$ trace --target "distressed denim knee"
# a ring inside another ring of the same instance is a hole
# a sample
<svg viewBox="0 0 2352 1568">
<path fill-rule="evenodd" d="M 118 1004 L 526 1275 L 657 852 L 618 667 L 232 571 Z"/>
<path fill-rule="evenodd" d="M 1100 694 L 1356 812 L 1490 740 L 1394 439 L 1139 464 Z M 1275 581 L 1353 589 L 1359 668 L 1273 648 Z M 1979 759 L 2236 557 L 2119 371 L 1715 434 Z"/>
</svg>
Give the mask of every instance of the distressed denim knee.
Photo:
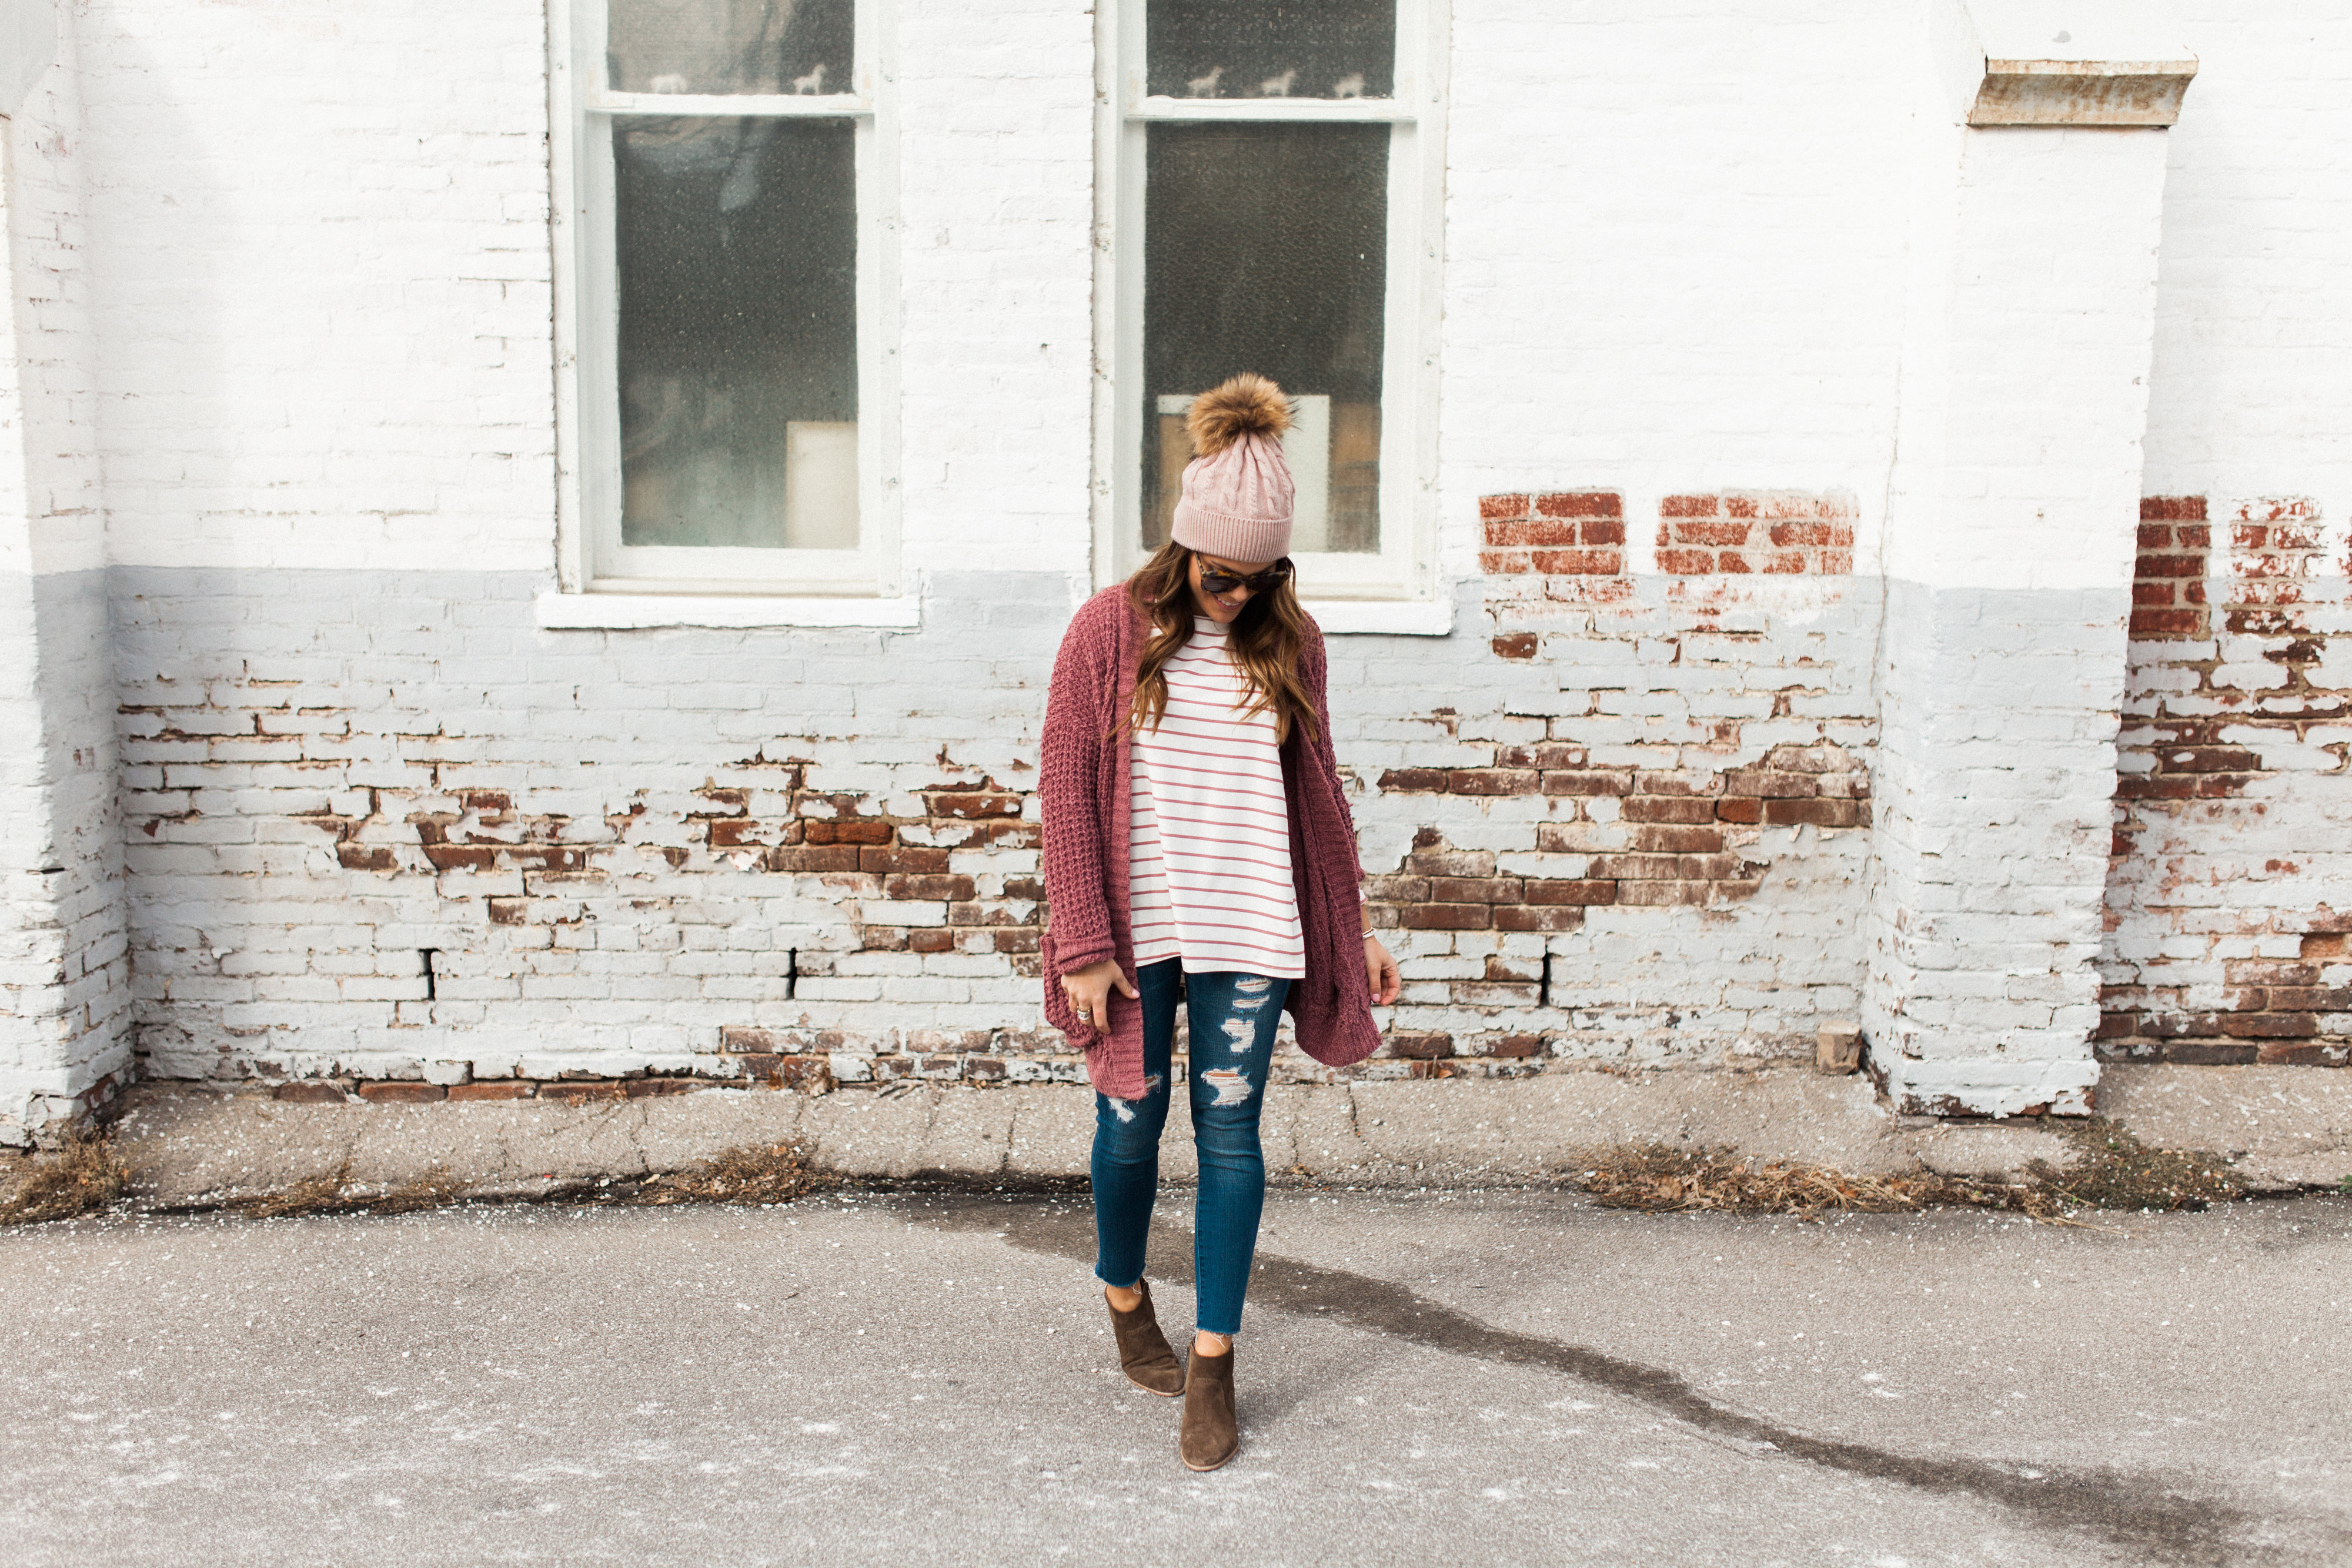
<svg viewBox="0 0 2352 1568">
<path fill-rule="evenodd" d="M 1259 1128 L 1274 1041 L 1289 981 L 1244 972 L 1191 976 L 1192 1082 L 1190 1099 L 1200 1177 L 1195 1228 L 1197 1325 L 1206 1332 L 1227 1334 L 1238 1332 L 1264 1201 L 1264 1166 Z"/>
</svg>

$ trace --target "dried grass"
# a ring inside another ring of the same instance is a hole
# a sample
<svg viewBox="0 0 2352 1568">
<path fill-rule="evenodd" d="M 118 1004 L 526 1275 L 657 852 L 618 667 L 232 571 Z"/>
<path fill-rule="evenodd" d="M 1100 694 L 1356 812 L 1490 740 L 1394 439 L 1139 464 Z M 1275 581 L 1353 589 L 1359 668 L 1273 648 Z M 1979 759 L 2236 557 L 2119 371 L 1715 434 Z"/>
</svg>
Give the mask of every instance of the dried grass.
<svg viewBox="0 0 2352 1568">
<path fill-rule="evenodd" d="M 425 1211 L 447 1206 L 462 1198 L 468 1185 L 438 1167 L 399 1185 L 376 1192 L 351 1190 L 348 1159 L 335 1173 L 305 1178 L 287 1187 L 236 1201 L 226 1206 L 231 1211 L 259 1218 L 357 1214 L 386 1216 Z"/>
<path fill-rule="evenodd" d="M 0 1204 L 0 1226 L 28 1224 L 77 1218 L 105 1210 L 121 1197 L 132 1174 L 104 1132 L 70 1132 L 54 1154 L 37 1157 L 14 1189 Z"/>
<path fill-rule="evenodd" d="M 1882 1176 L 1861 1176 L 1804 1162 L 1776 1161 L 1752 1165 L 1731 1149 L 1680 1149 L 1660 1144 L 1614 1151 L 1582 1172 L 1578 1184 L 1602 1207 L 1656 1212 L 1705 1211 L 1815 1217 L 1826 1212 L 1906 1212 L 1944 1206 L 2019 1213 L 2044 1222 L 2065 1223 L 2068 1209 L 2185 1209 L 2244 1197 L 2246 1188 L 2218 1156 L 2203 1153 L 2149 1149 L 2118 1124 L 2094 1118 L 2056 1127 L 2074 1147 L 2075 1157 L 2064 1170 L 2038 1160 L 2027 1167 L 2025 1182 L 2015 1185 L 1924 1172 Z"/>
<path fill-rule="evenodd" d="M 837 1184 L 836 1180 L 814 1169 L 812 1145 L 796 1139 L 768 1145 L 738 1145 L 685 1170 L 652 1178 L 635 1188 L 623 1201 L 640 1206 L 663 1206 L 686 1203 L 783 1204 Z"/>
</svg>

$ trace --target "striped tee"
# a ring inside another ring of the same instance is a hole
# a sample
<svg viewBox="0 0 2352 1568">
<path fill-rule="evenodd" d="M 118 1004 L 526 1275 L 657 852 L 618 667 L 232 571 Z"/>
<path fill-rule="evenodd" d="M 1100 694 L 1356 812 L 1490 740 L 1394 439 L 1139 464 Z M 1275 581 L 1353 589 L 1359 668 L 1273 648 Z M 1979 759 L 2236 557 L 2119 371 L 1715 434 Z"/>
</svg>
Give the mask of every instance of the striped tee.
<svg viewBox="0 0 2352 1568">
<path fill-rule="evenodd" d="M 1164 666 L 1169 701 L 1160 726 L 1135 733 L 1131 741 L 1130 914 L 1137 966 L 1179 957 L 1186 973 L 1236 971 L 1292 979 L 1304 977 L 1304 946 L 1294 887 L 1285 782 L 1271 711 L 1243 716 L 1248 686 L 1229 658 L 1225 631 L 1211 619 L 1199 616 L 1192 640 Z"/>
</svg>

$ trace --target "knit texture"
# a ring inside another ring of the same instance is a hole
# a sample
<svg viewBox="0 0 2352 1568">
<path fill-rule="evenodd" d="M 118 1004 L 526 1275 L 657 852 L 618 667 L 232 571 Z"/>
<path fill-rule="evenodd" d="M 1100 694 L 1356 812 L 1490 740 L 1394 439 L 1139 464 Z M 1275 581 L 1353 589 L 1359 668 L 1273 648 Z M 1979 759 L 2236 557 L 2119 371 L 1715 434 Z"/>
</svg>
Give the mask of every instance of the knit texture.
<svg viewBox="0 0 2352 1568">
<path fill-rule="evenodd" d="M 1147 628 L 1118 585 L 1095 595 L 1075 616 L 1062 641 L 1048 695 L 1038 785 L 1049 923 L 1041 943 L 1046 1018 L 1085 1051 L 1089 1078 L 1101 1093 L 1128 1101 L 1145 1097 L 1142 1022 L 1139 1003 L 1112 990 L 1108 1030 L 1079 1023 L 1060 988 L 1063 976 L 1113 957 L 1132 984 L 1135 975 L 1129 887 L 1130 750 L 1124 727 Z M 1291 831 L 1292 867 L 1305 948 L 1305 977 L 1290 987 L 1285 1001 L 1300 1049 L 1318 1062 L 1343 1067 L 1370 1057 L 1381 1043 L 1364 966 L 1359 865 L 1353 821 L 1339 784 L 1328 714 L 1326 648 L 1311 622 L 1299 669 L 1313 703 L 1314 726 L 1295 725 L 1281 751 Z"/>
<path fill-rule="evenodd" d="M 1185 467 L 1170 536 L 1176 544 L 1233 561 L 1256 563 L 1275 560 L 1289 553 L 1296 489 L 1281 438 L 1292 423 L 1288 402 L 1276 382 L 1254 372 L 1243 372 L 1197 397 L 1187 411 L 1187 432 L 1197 455 Z"/>
</svg>

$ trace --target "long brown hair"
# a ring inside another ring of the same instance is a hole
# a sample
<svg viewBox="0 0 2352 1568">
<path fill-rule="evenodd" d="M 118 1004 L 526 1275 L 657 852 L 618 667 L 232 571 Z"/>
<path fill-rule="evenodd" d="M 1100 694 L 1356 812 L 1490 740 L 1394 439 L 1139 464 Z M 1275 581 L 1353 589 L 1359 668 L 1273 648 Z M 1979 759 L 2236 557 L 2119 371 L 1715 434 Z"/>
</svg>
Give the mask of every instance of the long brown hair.
<svg viewBox="0 0 2352 1568">
<path fill-rule="evenodd" d="M 1314 727 L 1312 702 L 1298 670 L 1308 622 L 1287 577 L 1271 591 L 1254 592 L 1227 632 L 1227 653 L 1251 695 L 1244 716 L 1272 711 L 1278 744 L 1288 739 L 1295 721 L 1311 736 Z M 1128 727 L 1131 730 L 1158 727 L 1168 703 L 1165 665 L 1191 640 L 1197 612 L 1189 570 L 1194 551 L 1172 542 L 1166 545 L 1131 576 L 1126 584 L 1129 601 L 1151 627 L 1140 658 Z"/>
</svg>

